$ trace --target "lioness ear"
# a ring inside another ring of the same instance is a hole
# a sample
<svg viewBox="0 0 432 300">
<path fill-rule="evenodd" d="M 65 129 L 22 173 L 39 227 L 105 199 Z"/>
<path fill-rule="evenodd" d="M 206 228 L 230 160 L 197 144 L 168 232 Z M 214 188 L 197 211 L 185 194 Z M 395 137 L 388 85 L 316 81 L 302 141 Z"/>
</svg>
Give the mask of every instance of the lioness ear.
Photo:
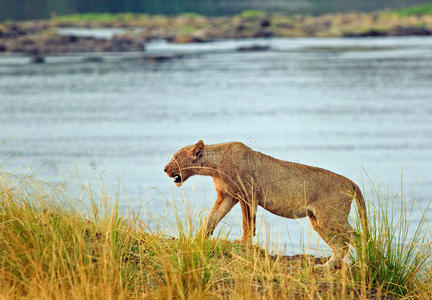
<svg viewBox="0 0 432 300">
<path fill-rule="evenodd" d="M 194 147 L 192 151 L 195 156 L 195 157 L 200 158 L 204 155 L 203 154 L 204 142 L 201 140 L 197 142 Z"/>
</svg>

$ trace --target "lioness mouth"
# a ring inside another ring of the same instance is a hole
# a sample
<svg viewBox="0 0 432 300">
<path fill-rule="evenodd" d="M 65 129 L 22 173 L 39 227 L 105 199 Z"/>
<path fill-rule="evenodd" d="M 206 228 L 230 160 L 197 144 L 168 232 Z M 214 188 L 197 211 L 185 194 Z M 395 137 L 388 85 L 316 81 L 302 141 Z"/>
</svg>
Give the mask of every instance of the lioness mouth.
<svg viewBox="0 0 432 300">
<path fill-rule="evenodd" d="M 174 182 L 177 186 L 181 186 L 182 182 L 182 179 L 180 175 L 174 175 L 173 178 L 174 178 Z"/>
</svg>

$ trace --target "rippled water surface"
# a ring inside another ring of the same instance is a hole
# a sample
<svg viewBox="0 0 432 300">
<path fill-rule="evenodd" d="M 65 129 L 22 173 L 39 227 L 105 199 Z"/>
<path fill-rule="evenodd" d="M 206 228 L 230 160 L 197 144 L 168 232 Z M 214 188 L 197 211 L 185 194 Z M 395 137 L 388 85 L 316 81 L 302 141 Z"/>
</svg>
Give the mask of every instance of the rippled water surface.
<svg viewBox="0 0 432 300">
<path fill-rule="evenodd" d="M 401 173 L 406 197 L 416 199 L 413 221 L 417 221 L 432 194 L 432 38 L 326 39 L 288 39 L 225 41 L 206 44 L 172 45 L 160 42 L 148 45 L 146 54 L 188 54 L 182 58 L 156 63 L 143 59 L 139 53 L 101 55 L 103 62 L 87 62 L 84 55 L 47 57 L 47 64 L 31 65 L 27 57 L 6 55 L 0 56 L 0 140 L 5 142 L 0 146 L 0 161 L 14 155 L 6 166 L 9 170 L 28 165 L 44 176 L 59 175 L 68 176 L 78 169 L 85 179 L 102 176 L 107 190 L 114 190 L 120 179 L 127 192 L 127 201 L 122 199 L 121 208 L 137 209 L 143 204 L 143 217 L 148 216 L 149 211 L 164 214 L 167 198 L 180 205 L 184 195 L 198 211 L 210 208 L 215 197 L 211 178 L 193 177 L 184 186 L 184 190 L 175 189 L 173 182 L 161 171 L 171 155 L 180 147 L 203 139 L 206 144 L 239 140 L 258 150 L 282 159 L 323 167 L 347 176 L 363 187 L 367 196 L 372 189 L 370 181 L 378 183 L 393 194 L 401 191 Z M 258 219 L 263 221 L 260 232 L 270 231 L 271 241 L 279 240 L 290 248 L 298 249 L 301 238 L 308 245 L 310 227 L 307 220 L 294 221 L 280 218 L 259 209 Z M 221 227 L 230 230 L 232 239 L 240 236 L 241 211 L 236 206 Z M 265 52 L 235 52 L 238 45 L 270 45 L 272 50 Z M 161 218 L 154 222 L 167 222 Z"/>
</svg>

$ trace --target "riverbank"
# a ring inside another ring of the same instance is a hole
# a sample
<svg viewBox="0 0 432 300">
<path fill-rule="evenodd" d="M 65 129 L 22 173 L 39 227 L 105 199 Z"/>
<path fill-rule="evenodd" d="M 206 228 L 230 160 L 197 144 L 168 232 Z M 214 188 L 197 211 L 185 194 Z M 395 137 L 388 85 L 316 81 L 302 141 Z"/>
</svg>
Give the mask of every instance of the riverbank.
<svg viewBox="0 0 432 300">
<path fill-rule="evenodd" d="M 239 15 L 227 17 L 207 17 L 195 14 L 184 14 L 176 16 L 153 16 L 141 14 L 91 14 L 73 15 L 53 17 L 49 20 L 41 20 L 21 22 L 6 22 L 0 25 L 0 52 L 10 52 L 36 54 L 45 53 L 102 52 L 144 51 L 146 42 L 153 40 L 165 40 L 175 43 L 198 43 L 224 39 L 236 39 L 258 37 L 344 37 L 432 35 L 432 5 L 427 4 L 396 11 L 382 11 L 371 13 L 341 13 L 316 16 L 289 16 L 278 14 L 269 14 L 262 11 L 245 11 Z M 117 28 L 119 32 L 107 38 L 99 38 L 69 34 L 60 34 L 58 28 Z"/>
<path fill-rule="evenodd" d="M 103 192 L 95 193 L 87 186 L 82 186 L 82 202 L 72 202 L 64 191 L 52 185 L 29 176 L 16 176 L 1 170 L 0 175 L 0 285 L 0 294 L 11 297 L 52 299 L 57 298 L 79 299 L 142 298 L 156 299 L 189 298 L 231 298 L 256 299 L 260 298 L 299 299 L 321 298 L 338 299 L 375 299 L 387 294 L 389 300 L 401 297 L 428 299 L 432 296 L 432 270 L 424 263 L 430 255 L 430 246 L 422 239 L 427 232 L 423 231 L 420 224 L 415 234 L 409 238 L 405 236 L 406 213 L 395 219 L 384 211 L 370 216 L 370 240 L 363 249 L 360 234 L 357 243 L 360 259 L 354 255 L 352 269 L 345 266 L 333 272 L 317 272 L 312 269 L 315 264 L 324 262 L 326 258 L 314 258 L 308 255 L 283 256 L 279 250 L 267 250 L 260 247 L 228 241 L 222 234 L 210 240 L 202 240 L 197 232 L 200 223 L 196 216 L 188 215 L 183 219 L 176 213 L 176 238 L 164 235 L 163 224 L 157 224 L 158 230 L 152 229 L 149 223 L 135 216 L 125 217 L 120 216 L 116 199 L 112 199 Z M 402 236 L 394 236 L 396 229 L 402 229 Z"/>
</svg>

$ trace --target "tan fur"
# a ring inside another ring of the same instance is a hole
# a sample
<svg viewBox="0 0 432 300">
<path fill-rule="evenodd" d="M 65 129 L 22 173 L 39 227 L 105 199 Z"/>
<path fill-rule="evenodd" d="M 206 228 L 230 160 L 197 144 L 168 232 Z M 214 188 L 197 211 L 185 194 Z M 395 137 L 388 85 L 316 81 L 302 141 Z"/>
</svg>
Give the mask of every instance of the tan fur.
<svg viewBox="0 0 432 300">
<path fill-rule="evenodd" d="M 234 142 L 211 145 L 205 145 L 201 140 L 197 144 L 184 147 L 177 152 L 165 168 L 165 172 L 171 177 L 181 176 L 177 183 L 178 187 L 192 175 L 205 175 L 213 177 L 217 195 L 217 199 L 205 223 L 204 232 L 206 236 L 210 235 L 221 219 L 231 210 L 233 206 L 240 202 L 243 218 L 243 241 L 249 241 L 255 233 L 256 210 L 258 205 L 277 215 L 288 218 L 296 218 L 309 217 L 313 227 L 332 250 L 333 254 L 327 265 L 332 267 L 340 262 L 346 254 L 353 229 L 348 222 L 348 216 L 352 199 L 356 198 L 364 230 L 367 231 L 366 209 L 361 192 L 357 185 L 347 178 L 324 169 L 286 161 L 280 160 L 253 150 L 239 142 Z"/>
</svg>

